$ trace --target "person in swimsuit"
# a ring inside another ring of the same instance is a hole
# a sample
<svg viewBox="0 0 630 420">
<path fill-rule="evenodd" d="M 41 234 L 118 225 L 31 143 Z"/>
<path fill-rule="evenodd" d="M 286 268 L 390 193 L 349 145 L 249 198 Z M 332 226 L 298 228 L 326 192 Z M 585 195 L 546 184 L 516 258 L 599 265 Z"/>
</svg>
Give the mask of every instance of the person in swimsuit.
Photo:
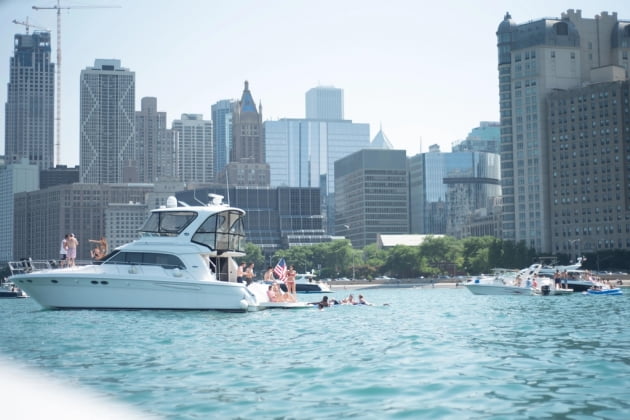
<svg viewBox="0 0 630 420">
<path fill-rule="evenodd" d="M 295 295 L 296 293 L 296 277 L 297 273 L 292 265 L 290 265 L 288 270 L 286 274 L 286 278 L 285 283 L 286 284 L 288 293 Z"/>
</svg>

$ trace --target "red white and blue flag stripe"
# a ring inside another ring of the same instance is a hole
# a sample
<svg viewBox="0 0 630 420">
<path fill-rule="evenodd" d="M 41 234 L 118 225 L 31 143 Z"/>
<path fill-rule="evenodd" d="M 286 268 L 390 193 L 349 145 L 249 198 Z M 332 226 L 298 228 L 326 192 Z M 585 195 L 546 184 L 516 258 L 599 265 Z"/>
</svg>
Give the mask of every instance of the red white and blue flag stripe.
<svg viewBox="0 0 630 420">
<path fill-rule="evenodd" d="M 284 280 L 286 276 L 287 268 L 286 263 L 284 258 L 281 258 L 276 265 L 273 271 L 274 273 L 280 280 Z"/>
</svg>

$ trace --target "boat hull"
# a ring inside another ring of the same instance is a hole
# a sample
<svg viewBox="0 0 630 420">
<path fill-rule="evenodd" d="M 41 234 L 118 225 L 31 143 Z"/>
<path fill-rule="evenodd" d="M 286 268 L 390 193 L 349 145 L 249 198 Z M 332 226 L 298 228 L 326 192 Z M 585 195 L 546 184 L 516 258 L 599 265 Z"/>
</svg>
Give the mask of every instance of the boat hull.
<svg viewBox="0 0 630 420">
<path fill-rule="evenodd" d="M 533 291 L 529 288 L 513 286 L 508 286 L 477 284 L 465 284 L 465 287 L 472 293 L 476 295 L 531 295 Z"/>
<path fill-rule="evenodd" d="M 24 290 L 43 307 L 53 309 L 158 309 L 181 310 L 218 310 L 244 312 L 258 309 L 258 300 L 241 284 L 216 281 L 169 280 L 164 278 L 145 276 L 114 276 L 105 274 L 61 272 L 63 270 L 48 270 L 50 271 L 13 276 L 14 283 Z"/>
<path fill-rule="evenodd" d="M 591 295 L 612 295 L 610 296 L 619 295 L 623 295 L 622 289 L 618 288 L 613 288 L 615 289 L 594 290 L 587 290 L 584 294 Z"/>
<path fill-rule="evenodd" d="M 568 288 L 571 289 L 575 292 L 582 292 L 586 291 L 592 287 L 594 283 L 589 281 L 581 280 L 568 280 L 567 283 Z"/>
<path fill-rule="evenodd" d="M 325 284 L 315 283 L 296 283 L 296 293 L 331 293 L 332 291 L 329 285 Z M 283 282 L 280 286 L 283 291 L 286 292 L 288 291 L 286 286 Z"/>
<path fill-rule="evenodd" d="M 29 297 L 20 292 L 16 292 L 10 291 L 0 290 L 0 298 L 24 298 Z"/>
</svg>

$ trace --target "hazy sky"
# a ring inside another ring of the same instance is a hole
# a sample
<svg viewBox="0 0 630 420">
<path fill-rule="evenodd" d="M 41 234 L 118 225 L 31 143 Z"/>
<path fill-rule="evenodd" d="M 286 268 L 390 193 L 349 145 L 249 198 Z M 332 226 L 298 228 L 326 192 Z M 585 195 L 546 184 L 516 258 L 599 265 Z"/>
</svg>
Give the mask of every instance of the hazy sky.
<svg viewBox="0 0 630 420">
<path fill-rule="evenodd" d="M 96 58 L 115 58 L 136 74 L 136 110 L 140 108 L 140 97 L 157 96 L 159 110 L 167 112 L 168 126 L 183 113 L 198 113 L 210 120 L 210 105 L 221 99 L 240 98 L 244 81 L 248 79 L 254 100 L 263 104 L 263 119 L 304 118 L 304 92 L 317 85 L 334 86 L 345 90 L 345 117 L 355 122 L 370 123 L 372 139 L 381 127 L 396 148 L 407 150 L 408 157 L 427 150 L 430 144 L 439 144 L 442 151 L 450 151 L 453 143 L 464 138 L 481 121 L 498 121 L 498 104 L 496 30 L 507 10 L 518 24 L 546 17 L 558 17 L 568 9 L 581 9 L 583 17 L 592 18 L 603 11 L 617 12 L 620 19 L 630 20 L 630 0 L 526 0 L 429 1 L 415 0 L 309 0 L 226 1 L 204 0 L 63 0 L 61 6 L 117 5 L 121 8 L 78 8 L 61 11 L 62 81 L 62 135 L 60 164 L 76 165 L 79 161 L 79 79 L 81 70 L 93 65 Z M 14 18 L 53 30 L 53 61 L 56 61 L 56 12 L 52 10 L 34 11 L 31 6 L 54 6 L 55 0 L 0 0 L 0 113 L 0 154 L 4 153 L 4 114 L 14 33 L 24 33 L 26 27 L 11 23 Z"/>
</svg>

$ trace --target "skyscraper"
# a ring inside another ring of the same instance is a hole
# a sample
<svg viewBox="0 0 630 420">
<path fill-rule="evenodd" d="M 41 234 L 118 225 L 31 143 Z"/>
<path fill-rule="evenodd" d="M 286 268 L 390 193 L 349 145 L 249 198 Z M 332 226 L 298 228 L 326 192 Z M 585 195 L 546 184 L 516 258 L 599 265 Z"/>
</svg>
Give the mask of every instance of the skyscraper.
<svg viewBox="0 0 630 420">
<path fill-rule="evenodd" d="M 409 197 L 408 174 L 406 154 L 405 150 L 365 149 L 351 154 L 335 162 L 335 201 L 336 205 L 335 232 L 350 239 L 353 246 L 361 248 L 376 242 L 377 234 L 409 234 Z"/>
<path fill-rule="evenodd" d="M 89 67 L 81 71 L 80 82 L 80 177 L 82 183 L 108 183 L 137 182 L 137 166 L 135 144 L 135 73 L 121 67 L 120 60 L 110 59 L 96 59 L 93 67 Z"/>
<path fill-rule="evenodd" d="M 172 130 L 178 132 L 178 162 L 177 177 L 179 181 L 194 183 L 209 183 L 213 181 L 213 151 L 212 122 L 208 120 L 204 120 L 202 114 L 182 114 L 181 119 L 173 121 L 172 126 Z"/>
<path fill-rule="evenodd" d="M 326 228 L 328 233 L 334 233 L 334 221 L 335 161 L 359 150 L 371 148 L 369 123 L 354 123 L 350 120 L 326 119 L 308 119 L 282 119 L 278 121 L 266 121 L 264 125 L 265 129 L 265 141 L 267 160 L 270 166 L 271 186 L 319 187 L 322 195 L 322 213 L 326 215 Z M 343 115 L 342 90 L 333 88 L 313 88 L 307 92 L 305 96 L 317 99 L 317 93 L 331 89 L 338 93 L 337 98 L 335 115 Z"/>
<path fill-rule="evenodd" d="M 34 191 L 39 189 L 39 168 L 35 163 L 31 163 L 24 157 L 20 162 L 6 163 L 0 158 L 0 197 L 6 198 L 0 201 L 0 263 L 4 263 L 13 259 L 25 257 L 31 255 L 22 255 L 14 253 L 14 242 L 17 232 L 19 237 L 19 230 L 14 230 L 14 220 L 15 216 L 14 201 L 13 197 L 16 193 Z M 31 220 L 31 225 L 38 224 L 37 220 Z"/>
<path fill-rule="evenodd" d="M 318 120 L 344 120 L 344 93 L 342 89 L 337 88 L 330 86 L 318 86 L 307 91 L 306 96 L 306 118 Z"/>
<path fill-rule="evenodd" d="M 429 148 L 429 152 L 416 155 L 409 159 L 410 187 L 410 204 L 411 234 L 447 234 L 459 237 L 467 236 L 470 229 L 467 225 L 473 220 L 473 213 L 487 209 L 494 200 L 501 195 L 500 178 L 500 159 L 499 154 L 473 151 L 441 153 L 438 145 L 434 145 Z"/>
<path fill-rule="evenodd" d="M 5 108 L 5 154 L 8 164 L 21 162 L 24 157 L 42 169 L 50 169 L 54 164 L 54 65 L 50 60 L 51 49 L 49 32 L 36 32 L 32 34 L 16 34 L 14 38 L 14 55 L 10 60 L 10 79 L 8 85 L 8 93 Z"/>
<path fill-rule="evenodd" d="M 262 104 L 257 109 L 249 88 L 249 83 L 245 81 L 241 99 L 236 105 L 232 114 L 232 140 L 230 154 L 230 161 L 219 174 L 218 182 L 232 185 L 269 186 L 269 167 L 265 158 L 265 145 L 264 128 L 262 122 Z"/>
<path fill-rule="evenodd" d="M 141 100 L 141 111 L 136 111 L 135 115 L 136 141 L 138 169 L 138 177 L 140 182 L 152 183 L 159 181 L 170 181 L 176 179 L 177 157 L 176 148 L 177 132 L 166 129 L 166 112 L 157 112 L 157 98 L 144 96 Z"/>
<path fill-rule="evenodd" d="M 211 109 L 213 126 L 214 148 L 214 171 L 215 175 L 221 171 L 227 164 L 230 160 L 230 152 L 232 141 L 232 116 L 237 102 L 234 100 L 222 100 L 212 105 Z"/>
<path fill-rule="evenodd" d="M 592 19 L 582 18 L 581 11 L 572 9 L 555 19 L 545 18 L 517 25 L 508 12 L 497 29 L 498 62 L 501 127 L 501 173 L 503 196 L 503 239 L 515 241 L 525 241 L 526 245 L 542 252 L 552 252 L 551 231 L 552 217 L 547 200 L 550 196 L 550 177 L 553 170 L 547 162 L 546 150 L 549 143 L 547 121 L 545 115 L 545 100 L 549 93 L 557 89 L 574 89 L 592 81 L 602 68 L 612 67 L 621 71 L 627 79 L 630 64 L 627 57 L 630 52 L 630 22 L 618 20 L 616 13 L 610 14 L 604 12 Z M 563 137 L 574 135 L 562 132 Z"/>
</svg>

